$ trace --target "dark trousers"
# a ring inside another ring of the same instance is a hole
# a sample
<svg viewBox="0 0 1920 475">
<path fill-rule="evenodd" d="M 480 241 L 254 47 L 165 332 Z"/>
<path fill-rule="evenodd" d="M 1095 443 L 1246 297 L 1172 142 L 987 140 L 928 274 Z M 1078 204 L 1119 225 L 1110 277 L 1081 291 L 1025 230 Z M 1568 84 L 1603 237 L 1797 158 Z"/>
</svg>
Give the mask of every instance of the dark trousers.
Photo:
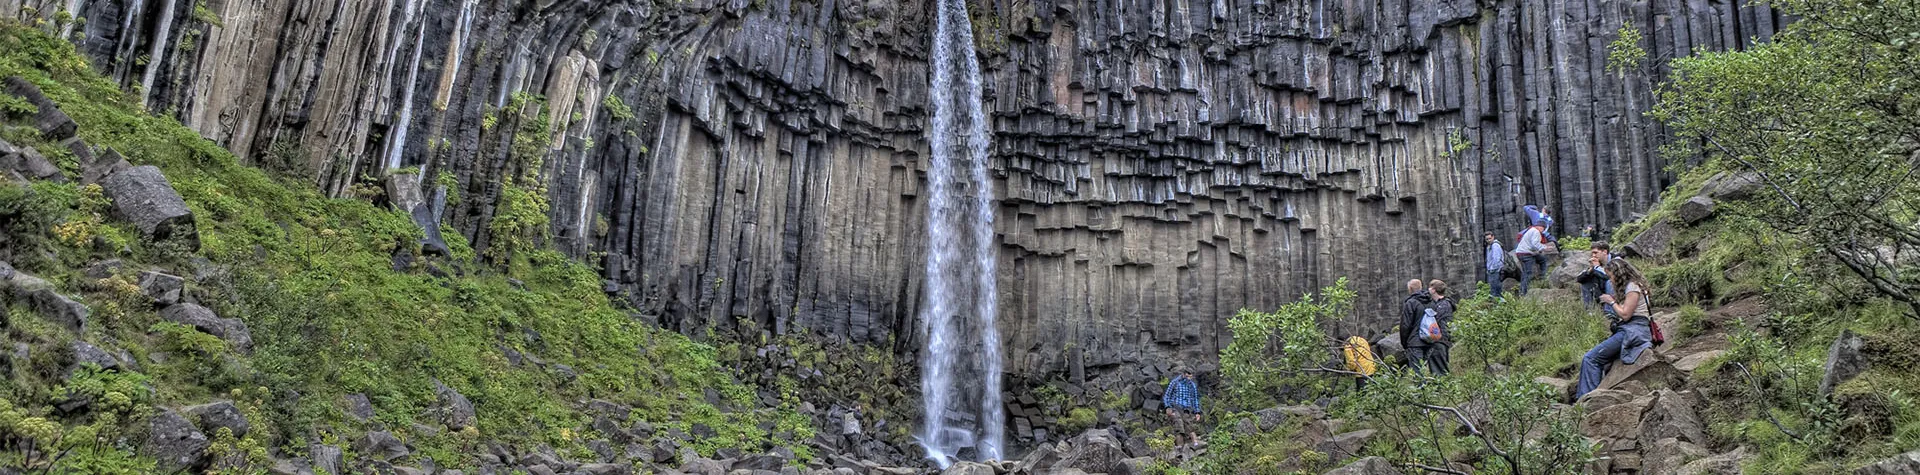
<svg viewBox="0 0 1920 475">
<path fill-rule="evenodd" d="M 1591 310 L 1598 302 L 1600 295 L 1604 294 L 1605 285 L 1605 281 L 1596 281 L 1598 282 L 1581 283 L 1583 308 Z"/>
<path fill-rule="evenodd" d="M 1447 375 L 1450 370 L 1450 357 L 1449 345 L 1445 343 L 1439 343 L 1429 346 L 1407 348 L 1406 353 L 1409 367 L 1416 371 L 1426 371 L 1436 375 Z"/>
<path fill-rule="evenodd" d="M 1501 297 L 1504 283 L 1503 270 L 1499 269 L 1487 270 L 1487 277 L 1491 290 L 1491 296 L 1495 298 Z"/>
<path fill-rule="evenodd" d="M 1518 259 L 1521 266 L 1521 273 L 1520 286 L 1516 293 L 1522 296 L 1527 295 L 1533 279 L 1546 277 L 1547 257 L 1543 255 L 1519 255 Z"/>
</svg>

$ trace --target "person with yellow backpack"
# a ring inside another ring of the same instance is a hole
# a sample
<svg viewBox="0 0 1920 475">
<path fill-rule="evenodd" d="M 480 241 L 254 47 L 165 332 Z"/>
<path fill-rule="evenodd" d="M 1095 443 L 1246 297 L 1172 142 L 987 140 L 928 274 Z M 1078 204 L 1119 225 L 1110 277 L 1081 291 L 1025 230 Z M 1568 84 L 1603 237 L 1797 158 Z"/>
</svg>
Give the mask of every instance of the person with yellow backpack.
<svg viewBox="0 0 1920 475">
<path fill-rule="evenodd" d="M 1349 337 L 1343 346 L 1343 354 L 1347 370 L 1359 374 L 1355 378 L 1355 391 L 1363 390 L 1368 379 L 1378 370 L 1378 359 L 1372 351 L 1370 343 L 1364 337 L 1358 336 Z"/>
</svg>

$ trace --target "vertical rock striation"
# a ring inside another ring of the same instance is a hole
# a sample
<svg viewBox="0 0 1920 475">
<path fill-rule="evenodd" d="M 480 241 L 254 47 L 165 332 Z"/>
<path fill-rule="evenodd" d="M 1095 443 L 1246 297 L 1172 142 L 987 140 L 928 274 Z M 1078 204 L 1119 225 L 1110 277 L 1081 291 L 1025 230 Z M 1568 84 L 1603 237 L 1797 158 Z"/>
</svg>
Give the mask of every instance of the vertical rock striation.
<svg viewBox="0 0 1920 475">
<path fill-rule="evenodd" d="M 1556 212 L 1561 233 L 1615 223 L 1650 204 L 1669 179 L 1655 150 L 1664 134 L 1644 115 L 1667 59 L 1698 49 L 1738 49 L 1769 37 L 1788 19 L 1751 0 L 1464 1 L 1188 0 L 976 0 L 971 9 L 994 134 L 990 162 L 996 182 L 1000 325 L 1011 372 L 1063 371 L 1069 345 L 1091 366 L 1213 355 L 1226 338 L 1225 319 L 1240 307 L 1268 308 L 1347 275 L 1365 298 L 1355 321 L 1381 332 L 1399 283 L 1412 276 L 1472 281 L 1483 229 L 1505 236 L 1520 226 L 1518 205 L 1539 202 Z M 532 170 L 551 206 L 552 243 L 579 257 L 596 256 L 612 288 L 680 330 L 797 330 L 912 349 L 922 296 L 932 2 L 868 0 L 315 0 L 0 0 L 0 14 L 44 20 L 147 102 L 264 167 L 307 177 L 334 195 L 392 168 L 417 167 L 454 185 L 444 219 L 481 250 L 490 246 L 489 226 L 511 174 Z M 1626 21 L 1643 30 L 1650 64 L 1624 73 L 1606 70 L 1607 45 Z M 541 97 L 539 115 L 508 109 L 518 97 Z"/>
</svg>

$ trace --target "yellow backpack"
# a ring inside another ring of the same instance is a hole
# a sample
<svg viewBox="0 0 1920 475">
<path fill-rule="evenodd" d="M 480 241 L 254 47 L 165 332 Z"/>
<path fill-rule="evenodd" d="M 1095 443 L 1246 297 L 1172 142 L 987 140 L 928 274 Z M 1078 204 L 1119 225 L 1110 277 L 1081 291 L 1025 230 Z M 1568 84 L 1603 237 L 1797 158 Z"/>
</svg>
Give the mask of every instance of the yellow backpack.
<svg viewBox="0 0 1920 475">
<path fill-rule="evenodd" d="M 1359 336 L 1354 336 L 1349 338 L 1343 348 L 1344 358 L 1347 369 L 1365 375 L 1370 376 L 1374 374 L 1377 368 L 1377 361 L 1370 347 L 1370 343 L 1364 338 Z"/>
</svg>

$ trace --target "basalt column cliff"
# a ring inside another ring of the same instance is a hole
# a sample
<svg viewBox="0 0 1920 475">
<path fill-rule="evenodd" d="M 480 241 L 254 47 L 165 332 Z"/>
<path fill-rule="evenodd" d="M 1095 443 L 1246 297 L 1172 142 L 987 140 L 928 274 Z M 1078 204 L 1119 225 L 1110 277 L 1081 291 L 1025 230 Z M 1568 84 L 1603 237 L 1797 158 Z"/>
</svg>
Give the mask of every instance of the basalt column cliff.
<svg viewBox="0 0 1920 475">
<path fill-rule="evenodd" d="M 1615 223 L 1648 206 L 1664 184 L 1660 127 L 1644 116 L 1665 60 L 1697 48 L 1736 48 L 1769 35 L 1786 20 L 1762 4 L 1740 0 L 1155 0 L 977 0 L 969 9 L 984 71 L 997 211 L 1000 322 L 1011 372 L 1057 371 L 1071 346 L 1087 365 L 1211 356 L 1226 337 L 1224 322 L 1239 307 L 1268 308 L 1346 276 L 1361 290 L 1363 321 L 1384 322 L 1400 281 L 1413 277 L 1474 281 L 1483 229 L 1511 239 L 1520 203 L 1541 203 L 1557 212 L 1561 234 Z M 397 169 L 415 169 L 452 189 L 443 220 L 482 250 L 495 245 L 495 217 L 514 186 L 545 196 L 554 245 L 604 265 L 608 287 L 684 331 L 731 330 L 747 323 L 913 347 L 922 295 L 932 2 L 872 0 L 0 0 L 0 12 L 64 34 L 155 111 L 164 111 L 263 167 L 306 177 L 332 194 L 349 195 Z M 1607 70 L 1607 45 L 1626 21 L 1644 33 L 1648 62 L 1626 71 Z M 506 178 L 517 174 L 536 177 L 536 187 Z"/>
</svg>

